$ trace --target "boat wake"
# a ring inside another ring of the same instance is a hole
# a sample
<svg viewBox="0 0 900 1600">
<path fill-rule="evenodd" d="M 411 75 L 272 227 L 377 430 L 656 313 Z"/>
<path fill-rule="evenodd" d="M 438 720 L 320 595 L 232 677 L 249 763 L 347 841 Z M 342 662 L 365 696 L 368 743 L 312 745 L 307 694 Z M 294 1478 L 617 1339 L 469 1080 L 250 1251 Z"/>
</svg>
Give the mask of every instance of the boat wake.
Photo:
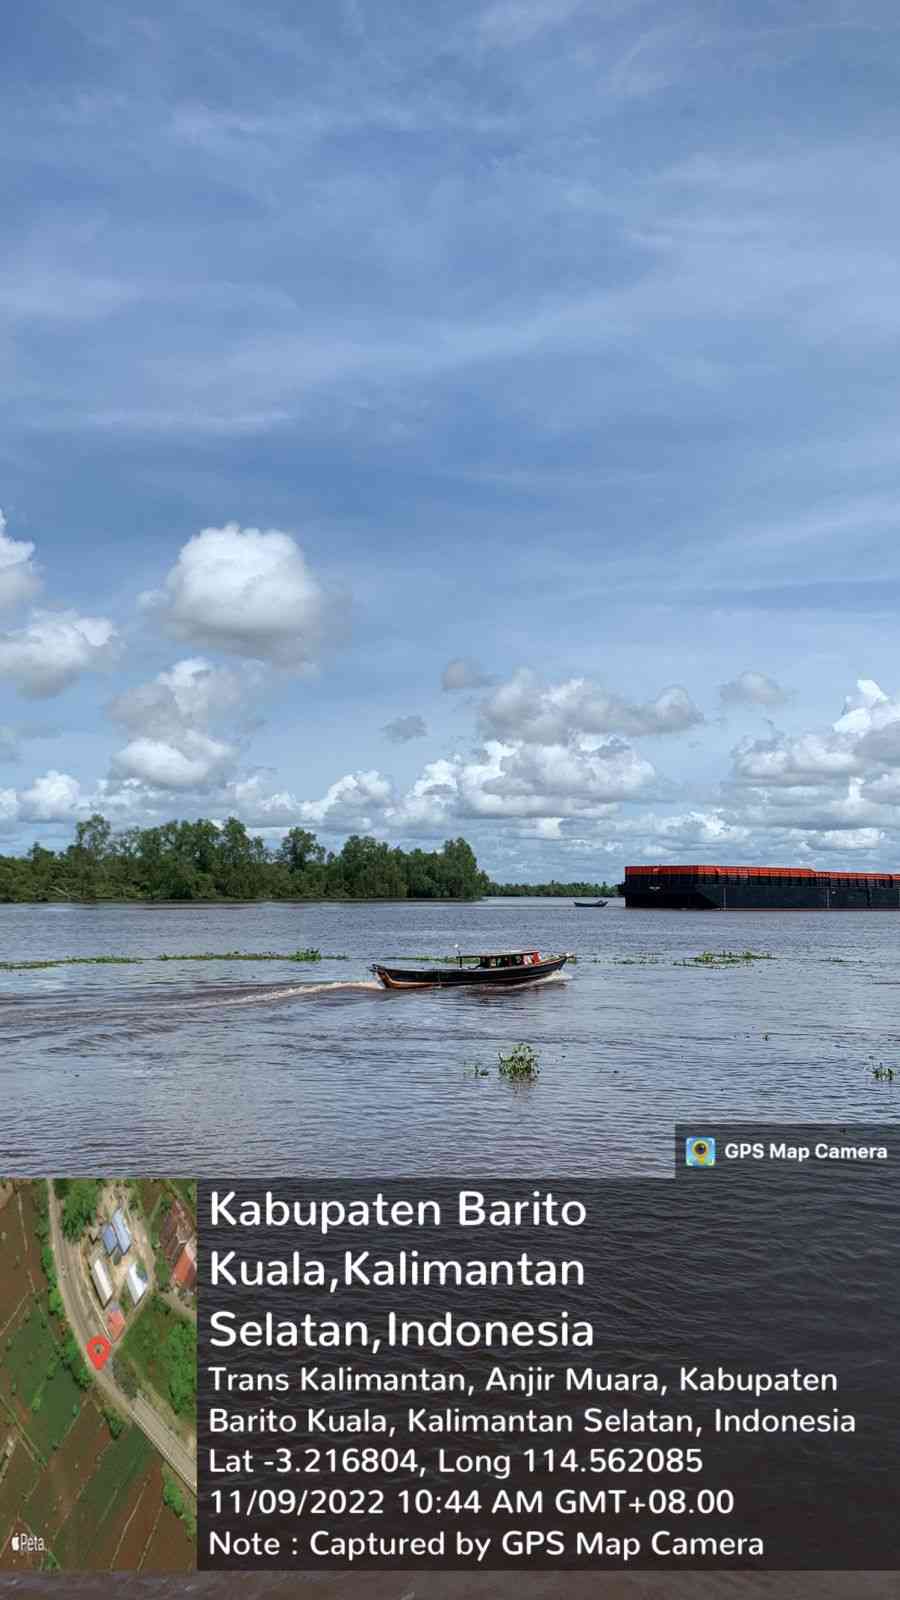
<svg viewBox="0 0 900 1600">
<path fill-rule="evenodd" d="M 384 993 L 382 986 L 375 980 L 336 980 L 326 982 L 297 984 L 275 988 L 264 988 L 238 994 L 224 995 L 220 992 L 213 996 L 205 995 L 197 997 L 197 1003 L 223 1007 L 250 1005 L 299 998 L 310 998 L 325 994 L 357 992 L 369 992 Z"/>
</svg>

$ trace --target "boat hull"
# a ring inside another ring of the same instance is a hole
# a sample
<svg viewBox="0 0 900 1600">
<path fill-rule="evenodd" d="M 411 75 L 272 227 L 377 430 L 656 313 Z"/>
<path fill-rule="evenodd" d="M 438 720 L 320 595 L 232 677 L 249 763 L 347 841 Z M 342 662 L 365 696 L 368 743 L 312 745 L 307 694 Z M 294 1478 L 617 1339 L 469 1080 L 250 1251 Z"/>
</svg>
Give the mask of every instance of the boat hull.
<svg viewBox="0 0 900 1600">
<path fill-rule="evenodd" d="M 439 969 L 394 969 L 377 963 L 371 969 L 387 989 L 406 989 L 428 987 L 443 987 L 454 988 L 475 986 L 497 988 L 513 987 L 534 982 L 561 970 L 568 957 L 564 955 L 532 964 L 503 968 L 487 968 L 450 966 Z"/>
<path fill-rule="evenodd" d="M 780 911 L 900 910 L 900 875 L 818 872 L 808 869 L 665 867 L 626 868 L 623 890 L 626 908 L 639 910 Z"/>
</svg>

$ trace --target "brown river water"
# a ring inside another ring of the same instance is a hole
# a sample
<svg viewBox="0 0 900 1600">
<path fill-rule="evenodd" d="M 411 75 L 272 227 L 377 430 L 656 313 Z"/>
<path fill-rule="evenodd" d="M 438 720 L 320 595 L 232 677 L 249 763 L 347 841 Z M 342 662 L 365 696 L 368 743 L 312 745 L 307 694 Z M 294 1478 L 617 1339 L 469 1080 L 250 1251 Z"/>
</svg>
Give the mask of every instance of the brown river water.
<svg viewBox="0 0 900 1600">
<path fill-rule="evenodd" d="M 874 1081 L 873 1067 L 900 1063 L 900 918 L 887 913 L 707 914 L 577 910 L 569 901 L 511 900 L 479 903 L 145 907 L 0 906 L 0 960 L 270 951 L 279 954 L 314 946 L 329 958 L 316 963 L 148 960 L 139 965 L 74 965 L 0 974 L 0 1168 L 23 1176 L 92 1171 L 353 1175 L 436 1173 L 663 1175 L 669 1171 L 672 1123 L 701 1114 L 741 1121 L 897 1121 L 900 1081 Z M 514 992 L 382 991 L 367 970 L 373 959 L 451 955 L 457 943 L 464 949 L 525 945 L 579 956 L 559 977 Z M 538 1051 L 541 1073 L 533 1086 L 513 1089 L 496 1075 L 497 1053 L 522 1040 Z M 727 948 L 775 957 L 723 969 L 676 965 L 706 950 Z"/>
</svg>

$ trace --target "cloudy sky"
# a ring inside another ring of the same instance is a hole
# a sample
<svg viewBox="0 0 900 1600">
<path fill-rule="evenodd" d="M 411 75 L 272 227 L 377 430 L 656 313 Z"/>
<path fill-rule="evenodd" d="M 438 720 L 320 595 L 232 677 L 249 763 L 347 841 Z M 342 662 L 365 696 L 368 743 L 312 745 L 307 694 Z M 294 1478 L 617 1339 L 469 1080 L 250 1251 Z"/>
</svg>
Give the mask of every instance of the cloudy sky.
<svg viewBox="0 0 900 1600">
<path fill-rule="evenodd" d="M 341 0 L 40 3 L 8 12 L 0 77 L 6 196 L 0 299 L 0 850 L 67 843 L 75 820 L 99 808 L 121 826 L 179 816 L 236 814 L 271 837 L 299 822 L 334 846 L 351 830 L 425 843 L 463 832 L 499 877 L 612 876 L 629 860 L 746 861 L 900 868 L 900 513 L 897 402 L 900 331 L 900 13 L 890 0 L 517 0 Z"/>
</svg>

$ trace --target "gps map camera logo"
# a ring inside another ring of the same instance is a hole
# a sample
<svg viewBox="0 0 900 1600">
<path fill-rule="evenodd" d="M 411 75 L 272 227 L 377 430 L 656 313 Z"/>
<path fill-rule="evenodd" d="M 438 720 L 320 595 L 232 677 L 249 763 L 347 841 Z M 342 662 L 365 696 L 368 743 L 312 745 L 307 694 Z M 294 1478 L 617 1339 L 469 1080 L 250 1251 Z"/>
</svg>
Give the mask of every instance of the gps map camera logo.
<svg viewBox="0 0 900 1600">
<path fill-rule="evenodd" d="M 716 1164 L 716 1142 L 714 1137 L 695 1136 L 687 1138 L 685 1142 L 685 1161 L 688 1167 L 710 1167 Z"/>
</svg>

